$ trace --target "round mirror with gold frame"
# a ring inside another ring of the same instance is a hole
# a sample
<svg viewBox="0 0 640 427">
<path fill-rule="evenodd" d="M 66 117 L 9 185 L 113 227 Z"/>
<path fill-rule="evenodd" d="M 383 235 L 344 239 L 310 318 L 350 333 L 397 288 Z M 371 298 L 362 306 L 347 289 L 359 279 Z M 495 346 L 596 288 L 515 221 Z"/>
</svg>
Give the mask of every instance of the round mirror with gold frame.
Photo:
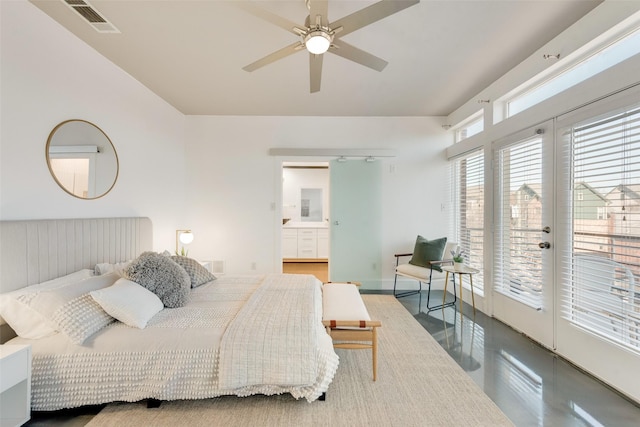
<svg viewBox="0 0 640 427">
<path fill-rule="evenodd" d="M 55 181 L 64 191 L 73 196 L 82 199 L 97 199 L 108 193 L 116 183 L 119 171 L 119 163 L 116 151 L 110 139 L 99 127 L 85 120 L 74 119 L 65 121 L 59 124 L 51 131 L 46 144 L 46 158 L 49 169 Z"/>
</svg>

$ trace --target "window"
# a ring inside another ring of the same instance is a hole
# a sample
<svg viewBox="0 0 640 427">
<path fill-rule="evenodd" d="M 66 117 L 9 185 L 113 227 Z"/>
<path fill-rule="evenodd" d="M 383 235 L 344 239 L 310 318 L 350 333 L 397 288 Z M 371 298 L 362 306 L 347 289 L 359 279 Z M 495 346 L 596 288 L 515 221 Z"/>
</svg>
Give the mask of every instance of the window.
<svg viewBox="0 0 640 427">
<path fill-rule="evenodd" d="M 483 268 L 484 220 L 484 152 L 480 150 L 455 159 L 451 161 L 453 180 L 452 191 L 454 207 L 452 211 L 454 228 L 454 239 L 468 256 L 465 261 L 469 266 L 479 269 L 480 273 L 474 275 L 474 289 L 478 294 L 483 294 Z"/>
<path fill-rule="evenodd" d="M 570 185 L 574 188 L 590 188 L 589 197 L 585 197 L 582 203 L 574 203 L 566 209 L 571 215 L 571 245 L 563 256 L 563 264 L 567 285 L 563 287 L 562 316 L 570 322 L 606 339 L 640 352 L 640 103 L 631 107 L 580 123 L 567 128 L 564 133 L 572 161 Z"/>
<path fill-rule="evenodd" d="M 456 129 L 455 134 L 455 142 L 459 142 L 463 140 L 479 133 L 484 130 L 484 118 L 483 111 L 479 111 L 466 120 Z"/>
<path fill-rule="evenodd" d="M 586 53 L 572 55 L 562 59 L 551 68 L 532 79 L 520 88 L 505 97 L 502 103 L 497 103 L 504 105 L 506 110 L 503 114 L 508 118 L 535 105 L 631 57 L 640 53 L 640 30 L 636 27 L 634 31 L 616 39 L 608 35 L 608 44 L 604 44 L 588 49 Z"/>
<path fill-rule="evenodd" d="M 606 212 L 606 207 L 597 207 L 597 219 L 600 220 L 605 220 L 606 218 L 607 213 Z"/>
<path fill-rule="evenodd" d="M 60 184 L 65 189 L 70 193 L 80 198 L 85 198 L 92 197 L 95 193 L 94 189 L 95 161 L 95 155 L 89 154 L 84 157 L 81 155 L 65 154 L 52 154 L 50 157 L 50 166 L 55 178 Z"/>
<path fill-rule="evenodd" d="M 544 198 L 542 177 L 543 139 L 539 136 L 522 139 L 499 148 L 494 158 L 495 164 L 495 175 L 496 207 L 495 211 L 496 225 L 494 236 L 494 269 L 495 273 L 494 290 L 507 297 L 536 309 L 543 308 L 543 283 L 540 279 L 543 275 L 543 262 L 540 249 L 538 245 L 543 224 L 542 210 Z"/>
</svg>

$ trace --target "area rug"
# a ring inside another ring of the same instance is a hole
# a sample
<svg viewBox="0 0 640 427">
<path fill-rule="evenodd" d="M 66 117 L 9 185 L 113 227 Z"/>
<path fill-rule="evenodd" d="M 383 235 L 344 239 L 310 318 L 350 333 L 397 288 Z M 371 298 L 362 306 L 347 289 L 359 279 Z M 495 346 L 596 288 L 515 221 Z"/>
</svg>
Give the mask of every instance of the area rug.
<svg viewBox="0 0 640 427">
<path fill-rule="evenodd" d="M 305 400 L 296 400 L 288 395 L 239 398 L 231 396 L 204 400 L 163 402 L 159 408 L 147 408 L 145 403 L 115 403 L 107 405 L 88 425 L 89 427 L 122 426 L 439 426 L 509 426 L 513 425 L 501 411 L 451 358 L 431 336 L 394 297 L 386 295 L 362 295 L 372 319 L 381 320 L 383 326 L 379 329 L 378 380 L 372 382 L 371 350 L 337 350 L 340 360 L 339 369 L 327 393 L 326 400 L 309 403 Z"/>
</svg>

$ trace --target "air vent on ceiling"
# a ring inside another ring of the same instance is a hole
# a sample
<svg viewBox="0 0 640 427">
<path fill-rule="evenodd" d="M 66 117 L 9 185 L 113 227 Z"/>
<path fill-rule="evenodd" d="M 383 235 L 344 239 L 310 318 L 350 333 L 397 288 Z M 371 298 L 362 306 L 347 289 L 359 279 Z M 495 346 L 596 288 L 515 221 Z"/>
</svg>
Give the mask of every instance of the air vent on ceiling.
<svg viewBox="0 0 640 427">
<path fill-rule="evenodd" d="M 121 33 L 118 29 L 106 19 L 92 6 L 86 0 L 61 0 L 81 16 L 97 31 L 101 33 Z"/>
</svg>

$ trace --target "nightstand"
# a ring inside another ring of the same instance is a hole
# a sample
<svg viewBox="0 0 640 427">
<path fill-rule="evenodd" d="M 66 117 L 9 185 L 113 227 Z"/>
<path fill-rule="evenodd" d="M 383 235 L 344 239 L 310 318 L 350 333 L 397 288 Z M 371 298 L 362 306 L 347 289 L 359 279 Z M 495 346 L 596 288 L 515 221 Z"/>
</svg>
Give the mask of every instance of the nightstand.
<svg viewBox="0 0 640 427">
<path fill-rule="evenodd" d="M 0 427 L 19 426 L 27 422 L 30 418 L 31 392 L 31 347 L 28 345 L 0 345 Z"/>
</svg>

